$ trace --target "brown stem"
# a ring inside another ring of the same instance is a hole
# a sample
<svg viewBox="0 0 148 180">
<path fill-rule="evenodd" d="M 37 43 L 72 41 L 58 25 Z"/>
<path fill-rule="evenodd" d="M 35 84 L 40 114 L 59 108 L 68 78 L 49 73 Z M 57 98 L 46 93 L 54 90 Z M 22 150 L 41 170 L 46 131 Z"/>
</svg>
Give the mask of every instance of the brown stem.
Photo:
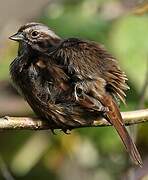
<svg viewBox="0 0 148 180">
<path fill-rule="evenodd" d="M 6 116 L 1 118 L 0 119 L 0 129 L 1 131 L 12 130 L 22 130 L 20 129 L 29 130 L 45 130 L 50 129 L 51 125 L 46 121 L 37 118 L 25 117 L 10 117 Z M 121 113 L 126 125 L 128 126 L 129 125 L 137 124 L 141 123 L 148 122 L 148 109 L 142 109 L 144 110 L 140 110 L 124 112 Z M 96 121 L 91 125 L 88 127 L 95 127 L 110 126 L 110 124 L 104 119 L 98 119 L 98 121 Z M 55 126 L 54 129 L 59 129 L 59 127 Z M 78 126 L 74 128 L 82 128 Z"/>
</svg>

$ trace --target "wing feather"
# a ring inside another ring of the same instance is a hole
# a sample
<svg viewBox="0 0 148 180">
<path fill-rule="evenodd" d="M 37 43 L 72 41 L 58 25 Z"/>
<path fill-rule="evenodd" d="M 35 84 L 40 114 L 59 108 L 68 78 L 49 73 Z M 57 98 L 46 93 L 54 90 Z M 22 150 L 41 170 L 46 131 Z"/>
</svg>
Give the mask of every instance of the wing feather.
<svg viewBox="0 0 148 180">
<path fill-rule="evenodd" d="M 103 46 L 94 42 L 86 41 L 74 38 L 69 38 L 71 39 L 64 40 L 56 53 L 57 57 L 61 57 L 59 59 L 60 63 L 62 63 L 67 66 L 68 72 L 69 73 L 71 77 L 73 77 L 77 80 L 85 80 L 83 79 L 94 80 L 98 78 L 98 77 L 102 77 L 106 82 L 106 91 L 112 94 L 118 98 L 123 102 L 125 103 L 125 91 L 129 88 L 127 84 L 126 85 L 127 78 L 125 74 L 120 68 L 118 64 L 118 61 L 110 54 L 109 54 Z"/>
</svg>

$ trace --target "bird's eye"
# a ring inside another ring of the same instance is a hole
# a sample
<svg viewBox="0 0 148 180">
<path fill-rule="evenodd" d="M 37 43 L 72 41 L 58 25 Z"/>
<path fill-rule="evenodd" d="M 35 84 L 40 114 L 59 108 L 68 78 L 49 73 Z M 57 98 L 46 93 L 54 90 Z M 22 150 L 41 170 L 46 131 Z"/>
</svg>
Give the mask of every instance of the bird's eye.
<svg viewBox="0 0 148 180">
<path fill-rule="evenodd" d="M 35 38 L 39 35 L 39 32 L 37 31 L 32 31 L 31 34 L 32 37 Z"/>
</svg>

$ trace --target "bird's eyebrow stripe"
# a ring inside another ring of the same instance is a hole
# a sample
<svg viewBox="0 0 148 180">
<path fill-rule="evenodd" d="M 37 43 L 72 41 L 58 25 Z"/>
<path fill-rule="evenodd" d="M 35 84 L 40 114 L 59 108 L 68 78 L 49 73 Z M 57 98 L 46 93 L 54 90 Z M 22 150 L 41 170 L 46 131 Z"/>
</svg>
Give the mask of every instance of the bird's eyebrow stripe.
<svg viewBox="0 0 148 180">
<path fill-rule="evenodd" d="M 40 23 L 30 23 L 28 24 L 27 24 L 23 26 L 19 29 L 19 33 L 20 32 L 28 28 L 30 28 L 34 26 L 41 25 Z"/>
</svg>

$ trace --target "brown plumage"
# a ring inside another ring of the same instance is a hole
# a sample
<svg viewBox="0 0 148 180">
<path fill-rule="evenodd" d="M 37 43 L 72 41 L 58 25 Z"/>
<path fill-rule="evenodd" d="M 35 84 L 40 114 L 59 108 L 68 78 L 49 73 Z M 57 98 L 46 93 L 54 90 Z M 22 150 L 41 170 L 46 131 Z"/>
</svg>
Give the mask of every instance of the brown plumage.
<svg viewBox="0 0 148 180">
<path fill-rule="evenodd" d="M 19 49 L 17 58 L 10 64 L 10 73 L 14 84 L 27 101 L 37 115 L 50 123 L 51 129 L 55 127 L 55 125 L 60 128 L 65 132 L 76 127 L 91 125 L 99 117 L 104 117 L 115 127 L 132 159 L 137 164 L 142 165 L 142 161 L 137 149 L 124 125 L 117 103 L 119 99 L 125 103 L 125 92 L 128 88 L 126 81 L 127 79 L 125 74 L 119 67 L 117 60 L 106 51 L 103 46 L 97 43 L 75 38 L 62 39 L 58 36 L 45 25 L 37 23 L 30 23 L 21 27 L 17 33 L 9 38 L 13 40 L 19 41 Z"/>
</svg>

